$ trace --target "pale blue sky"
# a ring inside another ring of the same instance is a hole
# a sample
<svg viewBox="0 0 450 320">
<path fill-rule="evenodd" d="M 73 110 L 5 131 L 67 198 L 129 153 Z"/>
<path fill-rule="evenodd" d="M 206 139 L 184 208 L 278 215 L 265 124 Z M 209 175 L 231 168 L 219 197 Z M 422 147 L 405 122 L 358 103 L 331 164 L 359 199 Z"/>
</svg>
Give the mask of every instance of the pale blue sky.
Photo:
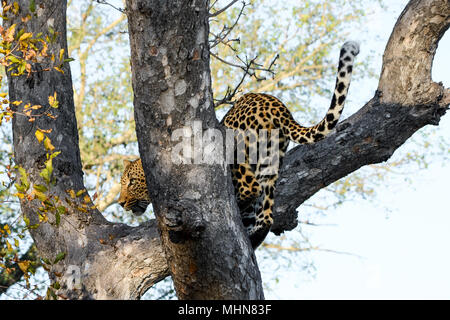
<svg viewBox="0 0 450 320">
<path fill-rule="evenodd" d="M 316 269 L 314 278 L 306 279 L 294 264 L 280 277 L 279 283 L 272 283 L 272 290 L 266 292 L 266 298 L 279 299 L 450 299 L 450 211 L 448 204 L 450 173 L 450 165 L 445 166 L 443 155 L 433 157 L 429 168 L 411 173 L 408 177 L 413 183 L 405 182 L 405 175 L 390 178 L 386 186 L 376 190 L 375 201 L 359 200 L 346 203 L 335 210 L 330 210 L 325 217 L 317 217 L 314 222 L 331 225 L 322 227 L 303 227 L 312 243 L 323 248 L 351 253 L 356 256 L 322 252 L 312 252 L 311 257 Z M 397 18 L 408 1 L 398 0 L 387 2 L 388 11 L 377 10 L 366 25 L 352 35 L 352 40 L 361 41 L 362 55 L 373 48 L 378 55 L 377 68 L 381 67 L 381 55 Z M 351 84 L 345 117 L 351 115 L 372 96 L 376 88 L 377 81 L 362 80 Z M 448 57 L 450 50 L 450 33 L 441 40 L 434 62 L 433 79 L 450 86 L 450 67 Z M 423 128 L 431 134 L 430 143 L 436 143 L 439 135 L 448 137 L 450 133 L 450 115 L 443 117 L 438 128 Z M 450 150 L 447 144 L 447 157 Z"/>
</svg>

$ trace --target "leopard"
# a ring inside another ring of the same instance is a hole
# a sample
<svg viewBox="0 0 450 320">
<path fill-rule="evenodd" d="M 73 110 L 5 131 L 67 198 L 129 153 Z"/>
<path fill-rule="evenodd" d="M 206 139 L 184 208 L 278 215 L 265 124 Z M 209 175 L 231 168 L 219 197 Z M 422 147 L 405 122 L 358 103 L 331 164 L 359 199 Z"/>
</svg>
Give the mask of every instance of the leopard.
<svg viewBox="0 0 450 320">
<path fill-rule="evenodd" d="M 238 145 L 244 149 L 244 161 L 236 161 L 230 165 L 233 186 L 242 222 L 249 238 L 253 249 L 259 247 L 265 239 L 273 224 L 273 213 L 276 185 L 280 169 L 290 141 L 299 144 L 313 144 L 322 140 L 334 130 L 341 116 L 349 89 L 355 58 L 359 53 L 359 43 L 352 41 L 346 41 L 340 50 L 336 81 L 334 90 L 330 105 L 323 119 L 316 124 L 308 127 L 303 126 L 296 121 L 287 106 L 274 96 L 264 93 L 246 93 L 236 100 L 220 122 L 221 125 L 236 132 L 234 148 L 235 158 L 237 158 Z M 122 177 L 122 188 L 119 202 L 126 210 L 141 213 L 149 202 L 149 198 L 145 182 L 145 177 L 140 158 L 127 166 Z M 265 142 L 267 148 L 275 146 L 277 160 L 273 161 L 274 154 L 270 152 L 265 155 L 257 155 L 256 161 L 251 161 L 250 152 L 262 144 L 260 138 L 263 131 L 266 133 Z M 134 178 L 138 185 L 132 183 Z"/>
<path fill-rule="evenodd" d="M 273 224 L 273 217 L 274 197 L 279 171 L 281 165 L 290 141 L 299 144 L 312 144 L 322 140 L 331 133 L 336 126 L 343 111 L 351 79 L 355 57 L 359 54 L 359 44 L 350 40 L 341 47 L 335 87 L 329 108 L 324 118 L 315 125 L 308 127 L 302 126 L 295 120 L 287 107 L 277 98 L 271 95 L 263 93 L 247 93 L 240 97 L 226 114 L 221 122 L 225 127 L 242 132 L 237 135 L 235 145 L 245 145 L 245 161 L 241 163 L 235 163 L 231 165 L 232 177 L 237 202 L 243 223 L 247 231 L 253 248 L 257 248 L 265 239 Z M 260 131 L 266 130 L 270 140 L 270 133 L 278 128 L 276 137 L 278 145 L 278 160 L 270 164 L 271 154 L 257 158 L 256 164 L 249 162 L 249 152 L 258 148 L 257 144 L 260 143 Z M 253 132 L 253 139 L 251 134 L 244 136 L 246 131 Z"/>
<path fill-rule="evenodd" d="M 121 184 L 121 189 L 118 201 L 118 204 L 128 211 L 132 211 L 135 215 L 139 216 L 144 213 L 151 202 L 147 187 L 146 179 L 142 165 L 141 158 L 131 161 L 126 159 L 123 161 L 124 169 L 120 182 Z"/>
</svg>

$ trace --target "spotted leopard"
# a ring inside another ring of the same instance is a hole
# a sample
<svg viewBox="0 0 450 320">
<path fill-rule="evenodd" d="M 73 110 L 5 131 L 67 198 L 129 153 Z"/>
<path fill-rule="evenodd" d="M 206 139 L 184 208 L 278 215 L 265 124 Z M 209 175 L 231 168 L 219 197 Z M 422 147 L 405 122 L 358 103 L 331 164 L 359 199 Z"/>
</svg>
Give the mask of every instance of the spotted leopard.
<svg viewBox="0 0 450 320">
<path fill-rule="evenodd" d="M 124 160 L 124 171 L 121 178 L 121 190 L 118 202 L 125 210 L 132 210 L 134 214 L 139 215 L 143 214 L 150 203 L 150 199 L 147 187 L 146 180 L 142 165 L 141 158 L 134 161 Z"/>
<path fill-rule="evenodd" d="M 222 125 L 235 131 L 235 150 L 236 160 L 238 146 L 244 145 L 245 154 L 244 161 L 231 165 L 232 179 L 235 190 L 236 197 L 243 223 L 246 228 L 253 248 L 257 248 L 266 237 L 273 223 L 273 212 L 275 185 L 278 177 L 278 171 L 290 141 L 301 144 L 310 144 L 320 141 L 334 129 L 342 113 L 352 74 L 354 59 L 359 54 L 359 46 L 356 42 L 348 41 L 341 48 L 335 88 L 330 106 L 324 118 L 314 126 L 304 127 L 297 123 L 288 109 L 280 100 L 273 96 L 262 93 L 249 93 L 244 95 L 237 100 L 221 121 Z M 122 189 L 119 203 L 126 209 L 140 212 L 146 209 L 140 204 L 148 204 L 149 198 L 145 187 L 141 185 L 140 193 L 130 192 L 132 178 L 132 174 L 138 174 L 138 180 L 142 185 L 145 181 L 141 161 L 137 160 L 134 165 L 135 170 L 131 171 L 126 168 L 122 178 Z M 261 145 L 260 134 L 264 129 L 267 134 L 266 145 L 269 150 L 274 141 L 269 138 L 276 136 L 277 152 L 277 161 L 272 161 L 274 155 L 270 152 L 263 156 L 258 156 L 255 163 L 250 161 L 250 150 Z"/>
</svg>

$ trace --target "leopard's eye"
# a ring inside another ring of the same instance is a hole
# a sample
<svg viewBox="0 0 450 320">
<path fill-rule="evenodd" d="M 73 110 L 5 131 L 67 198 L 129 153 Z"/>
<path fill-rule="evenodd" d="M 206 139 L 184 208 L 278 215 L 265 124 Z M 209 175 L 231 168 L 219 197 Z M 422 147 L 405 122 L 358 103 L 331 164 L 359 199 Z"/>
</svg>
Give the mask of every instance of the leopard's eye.
<svg viewBox="0 0 450 320">
<path fill-rule="evenodd" d="M 134 178 L 130 178 L 129 181 L 129 185 L 131 185 L 135 184 L 136 179 Z"/>
</svg>

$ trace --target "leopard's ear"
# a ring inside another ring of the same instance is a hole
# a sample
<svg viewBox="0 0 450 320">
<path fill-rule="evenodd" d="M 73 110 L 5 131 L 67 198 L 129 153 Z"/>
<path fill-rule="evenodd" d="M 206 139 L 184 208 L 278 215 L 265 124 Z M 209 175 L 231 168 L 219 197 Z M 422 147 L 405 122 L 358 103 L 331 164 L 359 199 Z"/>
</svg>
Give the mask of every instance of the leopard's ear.
<svg viewBox="0 0 450 320">
<path fill-rule="evenodd" d="M 125 168 L 129 166 L 131 163 L 132 162 L 126 159 L 124 159 L 123 162 L 123 164 Z"/>
</svg>

